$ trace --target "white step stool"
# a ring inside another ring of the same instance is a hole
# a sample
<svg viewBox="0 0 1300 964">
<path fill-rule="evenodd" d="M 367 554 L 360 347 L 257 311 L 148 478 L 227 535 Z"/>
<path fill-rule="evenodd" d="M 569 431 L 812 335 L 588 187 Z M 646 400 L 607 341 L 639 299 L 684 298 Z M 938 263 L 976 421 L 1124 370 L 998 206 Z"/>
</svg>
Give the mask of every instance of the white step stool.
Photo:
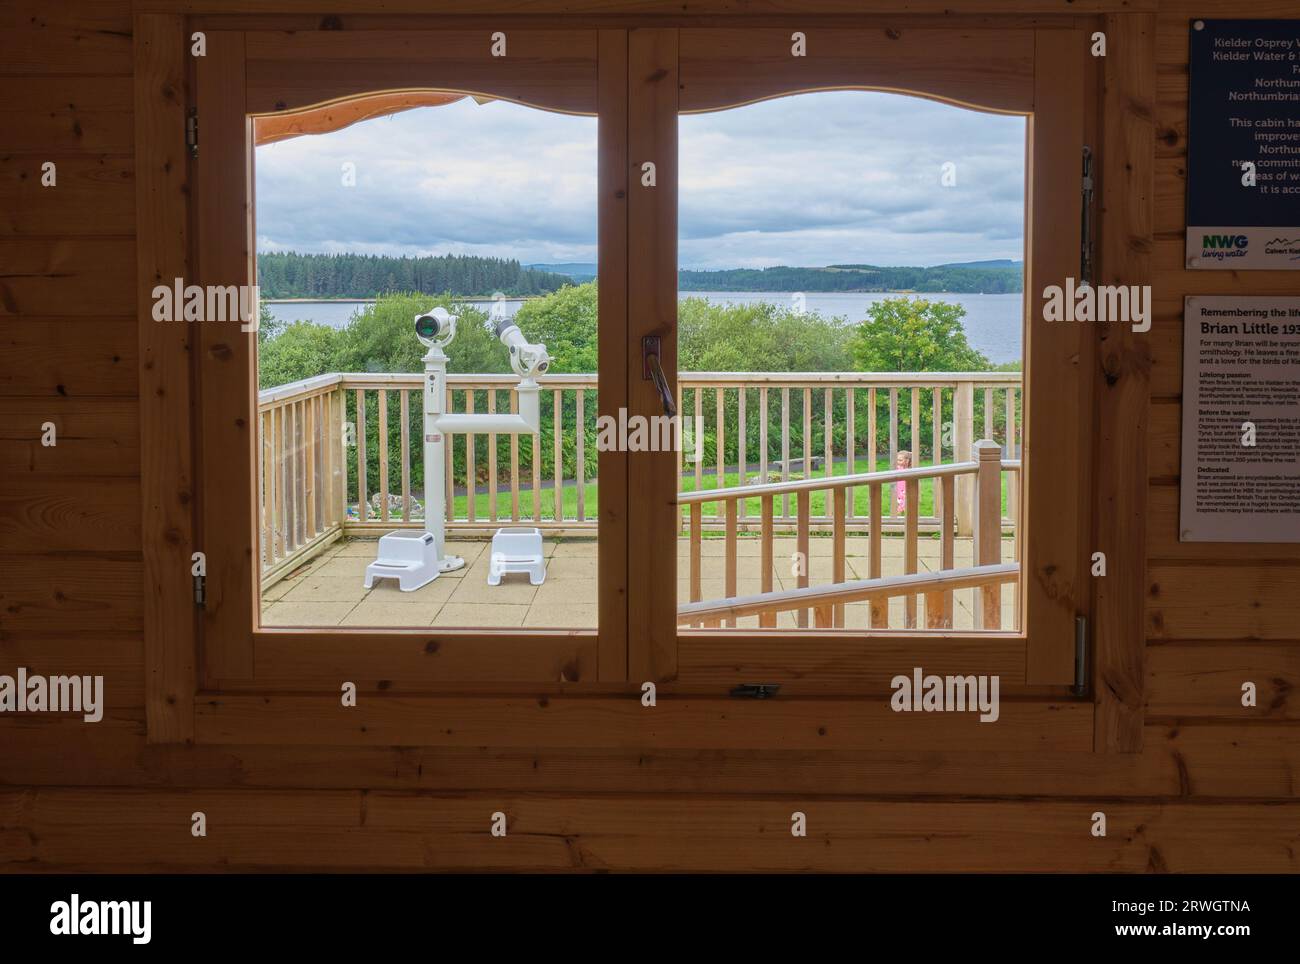
<svg viewBox="0 0 1300 964">
<path fill-rule="evenodd" d="M 379 541 L 377 560 L 367 566 L 365 573 L 364 588 L 369 590 L 376 578 L 394 578 L 398 580 L 400 591 L 407 592 L 418 590 L 436 578 L 440 572 L 433 535 L 427 532 L 404 530 L 397 530 L 382 536 Z"/>
<path fill-rule="evenodd" d="M 490 586 L 500 585 L 502 574 L 508 572 L 523 572 L 528 574 L 531 585 L 538 586 L 544 582 L 546 572 L 541 529 L 533 527 L 505 527 L 498 530 L 492 541 L 487 582 Z"/>
</svg>

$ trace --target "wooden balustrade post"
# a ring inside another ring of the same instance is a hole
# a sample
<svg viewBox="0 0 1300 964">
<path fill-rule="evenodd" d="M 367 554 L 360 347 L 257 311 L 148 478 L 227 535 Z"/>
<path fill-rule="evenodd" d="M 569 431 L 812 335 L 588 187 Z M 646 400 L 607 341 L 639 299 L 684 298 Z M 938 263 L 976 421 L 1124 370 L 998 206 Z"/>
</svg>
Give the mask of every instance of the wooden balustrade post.
<svg viewBox="0 0 1300 964">
<path fill-rule="evenodd" d="M 774 497 L 770 495 L 761 497 L 761 566 L 760 589 L 763 594 L 773 592 L 774 560 Z M 775 612 L 764 611 L 759 617 L 760 628 L 775 628 L 777 621 Z"/>
<path fill-rule="evenodd" d="M 388 419 L 387 390 L 380 388 L 377 392 L 377 432 L 380 508 L 380 520 L 388 523 L 390 516 L 389 506 Z"/>
<path fill-rule="evenodd" d="M 957 384 L 954 390 L 954 450 L 958 458 L 971 451 L 974 440 L 974 388 L 972 382 L 964 381 Z M 969 475 L 963 474 L 957 478 L 956 495 L 957 535 L 962 536 L 972 535 L 974 479 Z"/>
<path fill-rule="evenodd" d="M 915 574 L 919 569 L 919 480 L 912 478 L 905 481 L 905 497 L 904 574 Z M 909 594 L 904 597 L 904 627 L 913 630 L 917 625 L 917 595 Z"/>
<path fill-rule="evenodd" d="M 845 488 L 835 488 L 833 495 L 833 531 L 832 540 L 833 582 L 842 583 L 846 581 L 846 509 L 847 497 Z M 842 628 L 845 623 L 845 609 L 842 603 L 834 606 L 832 616 L 832 625 L 837 628 Z"/>
<path fill-rule="evenodd" d="M 999 444 L 990 440 L 982 440 L 974 444 L 973 456 L 979 467 L 975 479 L 975 506 L 973 532 L 973 552 L 975 566 L 1000 564 L 1001 544 L 1001 451 Z M 977 590 L 976 627 L 980 629 L 1001 629 L 1001 592 L 999 584 L 994 583 Z"/>
<path fill-rule="evenodd" d="M 401 464 L 400 480 L 402 504 L 402 522 L 406 525 L 410 525 L 412 514 L 411 498 L 410 429 L 409 389 L 401 389 L 399 393 L 399 417 Z M 423 428 L 419 436 L 423 439 Z"/>
<path fill-rule="evenodd" d="M 797 514 L 797 527 L 796 534 L 798 558 L 801 564 L 796 579 L 797 586 L 804 589 L 810 585 L 811 554 L 810 549 L 810 491 L 802 490 L 796 494 Z M 807 628 L 809 624 L 809 609 L 802 608 L 797 611 L 797 625 L 801 628 Z"/>
<path fill-rule="evenodd" d="M 868 555 L 868 579 L 879 579 L 882 574 L 882 487 L 880 483 L 869 484 L 869 524 Z M 875 629 L 888 627 L 888 601 L 873 599 L 869 602 L 869 611 L 870 627 Z"/>
<path fill-rule="evenodd" d="M 364 389 L 357 389 L 355 393 L 356 401 L 356 429 L 358 492 L 359 501 L 358 512 L 358 522 L 364 523 L 367 519 L 368 511 L 366 448 L 366 417 L 365 394 Z"/>
<path fill-rule="evenodd" d="M 737 539 L 739 498 L 725 501 L 725 545 L 724 590 L 726 598 L 734 598 L 737 593 Z M 726 620 L 726 626 L 736 627 L 736 619 L 732 617 Z"/>
<path fill-rule="evenodd" d="M 690 504 L 689 553 L 689 581 L 690 601 L 697 602 L 702 600 L 701 570 L 702 566 L 702 504 L 694 501 Z"/>
</svg>

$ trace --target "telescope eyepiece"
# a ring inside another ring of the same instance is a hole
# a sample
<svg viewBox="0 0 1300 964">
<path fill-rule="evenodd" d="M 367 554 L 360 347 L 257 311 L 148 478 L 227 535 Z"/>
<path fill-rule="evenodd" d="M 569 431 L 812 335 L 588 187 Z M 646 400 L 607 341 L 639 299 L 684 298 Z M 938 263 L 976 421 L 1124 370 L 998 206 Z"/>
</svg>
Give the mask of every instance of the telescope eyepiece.
<svg viewBox="0 0 1300 964">
<path fill-rule="evenodd" d="M 414 321 L 415 332 L 418 339 L 427 346 L 431 347 L 436 344 L 445 345 L 454 337 L 456 317 L 452 315 L 440 306 L 426 313 L 416 315 Z"/>
</svg>

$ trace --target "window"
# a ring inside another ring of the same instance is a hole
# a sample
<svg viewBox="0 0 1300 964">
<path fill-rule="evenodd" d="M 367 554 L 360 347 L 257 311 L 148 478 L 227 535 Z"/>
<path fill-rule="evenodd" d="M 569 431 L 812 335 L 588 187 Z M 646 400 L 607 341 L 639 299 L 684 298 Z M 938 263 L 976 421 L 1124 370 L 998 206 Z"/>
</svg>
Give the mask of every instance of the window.
<svg viewBox="0 0 1300 964">
<path fill-rule="evenodd" d="M 310 115 L 332 129 L 407 107 L 508 113 L 586 129 L 596 151 L 580 162 L 595 171 L 596 371 L 559 373 L 541 387 L 583 398 L 583 420 L 663 417 L 665 400 L 651 375 L 656 358 L 677 409 L 717 420 L 717 388 L 723 388 L 722 452 L 699 478 L 762 473 L 762 451 L 736 446 L 743 397 L 747 436 L 768 428 L 767 470 L 781 479 L 813 469 L 809 487 L 773 493 L 773 515 L 789 494 L 793 552 L 819 525 L 831 529 L 830 543 L 866 538 L 865 574 L 849 555 L 812 556 L 810 590 L 849 580 L 923 577 L 888 608 L 827 596 L 776 613 L 684 612 L 682 607 L 741 596 L 743 578 L 726 560 L 762 548 L 763 495 L 732 498 L 715 516 L 689 497 L 697 462 L 683 473 L 677 452 L 602 446 L 595 459 L 600 498 L 576 507 L 591 453 L 574 458 L 574 504 L 561 503 L 562 522 L 594 522 L 593 579 L 580 580 L 597 618 L 485 627 L 376 612 L 372 621 L 275 624 L 280 598 L 263 597 L 263 584 L 302 563 L 293 554 L 337 536 L 373 535 L 420 522 L 416 403 L 423 372 L 371 370 L 284 409 L 273 385 L 259 400 L 255 340 L 229 323 L 187 328 L 188 346 L 148 332 L 168 352 L 192 356 L 194 541 L 206 558 L 205 600 L 198 622 L 197 702 L 185 692 L 185 652 L 154 644 L 161 665 L 150 718 L 182 720 L 188 700 L 197 740 L 253 741 L 272 715 L 306 742 L 460 742 L 496 738 L 540 745 L 571 739 L 550 723 L 550 696 L 589 721 L 611 745 L 674 745 L 671 728 L 646 735 L 629 698 L 648 680 L 668 694 L 722 694 L 738 683 L 779 682 L 790 697 L 879 694 L 893 675 L 919 664 L 928 673 L 996 673 L 1018 700 L 999 736 L 961 729 L 963 746 L 1092 746 L 1093 703 L 1066 696 L 1075 679 L 1075 620 L 1093 605 L 1085 567 L 1095 520 L 1090 489 L 1095 333 L 1083 326 L 1043 325 L 1034 292 L 1080 273 L 1080 156 L 1097 135 L 1085 28 L 1069 18 L 1035 28 L 843 28 L 800 31 L 804 53 L 793 53 L 789 28 L 506 29 L 507 57 L 495 56 L 486 30 L 211 31 L 194 82 L 200 138 L 188 211 L 142 187 L 142 198 L 194 242 L 186 272 L 204 285 L 251 285 L 272 183 L 257 184 L 254 148 L 266 125 L 287 130 Z M 768 385 L 768 419 L 762 419 L 762 386 L 738 388 L 681 364 L 690 309 L 679 308 L 679 266 L 699 264 L 678 235 L 698 189 L 690 154 L 709 117 L 761 117 L 801 101 L 922 96 L 936 116 L 987 116 L 1023 134 L 1024 372 L 898 384 L 871 376 L 850 391 L 831 385 L 830 459 L 826 459 L 826 384 Z M 491 531 L 500 521 L 558 523 L 546 476 L 546 432 L 539 462 L 525 432 L 514 449 L 498 438 L 496 519 L 476 466 L 491 442 L 478 438 L 450 461 L 451 524 Z M 872 540 L 883 557 L 891 523 L 907 540 L 952 515 L 952 559 L 938 537 L 939 572 L 955 572 L 964 506 L 991 522 L 969 544 L 975 583 L 927 582 L 922 550 L 901 548 L 901 572 L 873 575 Z M 876 470 L 910 445 L 919 475 L 864 481 L 869 497 L 823 482 L 863 460 Z M 722 548 L 716 577 L 693 571 L 690 539 L 679 563 L 678 541 L 710 520 Z M 739 726 L 753 714 L 669 698 L 676 725 Z M 327 716 L 345 679 L 372 694 L 365 725 Z M 841 745 L 886 746 L 901 730 L 883 724 L 837 737 Z M 167 594 L 149 602 L 157 625 L 182 626 L 188 613 Z M 283 450 L 324 489 L 291 487 L 284 478 Z M 495 385 L 460 386 L 481 414 Z M 164 264 L 150 232 L 144 231 L 142 264 Z M 904 481 L 900 520 L 889 521 L 885 498 L 898 508 L 893 482 Z M 785 746 L 823 745 L 801 730 L 782 736 Z M 182 137 L 183 113 L 168 111 L 169 137 Z M 186 437 L 190 429 L 160 408 L 157 419 Z M 955 434 L 934 444 L 935 411 Z M 357 449 L 347 451 L 341 423 L 353 424 Z M 561 380 L 594 374 L 600 389 Z M 996 444 L 977 453 L 973 443 L 987 433 Z M 962 479 L 983 496 L 963 499 Z M 942 724 L 944 742 L 963 724 Z M 178 550 L 162 538 L 159 559 Z M 867 534 L 849 536 L 849 518 Z"/>
</svg>

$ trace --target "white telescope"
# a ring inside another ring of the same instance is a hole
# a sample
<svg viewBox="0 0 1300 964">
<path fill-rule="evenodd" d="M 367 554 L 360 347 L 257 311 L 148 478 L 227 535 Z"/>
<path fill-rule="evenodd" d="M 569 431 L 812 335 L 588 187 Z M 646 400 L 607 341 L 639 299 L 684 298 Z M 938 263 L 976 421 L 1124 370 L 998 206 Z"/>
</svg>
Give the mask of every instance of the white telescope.
<svg viewBox="0 0 1300 964">
<path fill-rule="evenodd" d="M 502 318 L 495 326 L 497 336 L 510 352 L 511 366 L 520 379 L 514 389 L 518 399 L 518 414 L 476 413 L 450 413 L 445 411 L 447 354 L 443 350 L 455 338 L 457 318 L 441 307 L 415 317 L 415 334 L 428 350 L 423 358 L 425 373 L 423 388 L 425 531 L 398 530 L 381 537 L 377 561 L 366 568 L 365 587 L 369 590 L 375 578 L 398 578 L 402 591 L 412 591 L 426 585 L 441 573 L 463 568 L 464 558 L 446 555 L 446 463 L 449 434 L 538 434 L 540 430 L 539 386 L 535 378 L 547 370 L 551 360 L 544 344 L 529 344 L 514 321 Z"/>
</svg>

